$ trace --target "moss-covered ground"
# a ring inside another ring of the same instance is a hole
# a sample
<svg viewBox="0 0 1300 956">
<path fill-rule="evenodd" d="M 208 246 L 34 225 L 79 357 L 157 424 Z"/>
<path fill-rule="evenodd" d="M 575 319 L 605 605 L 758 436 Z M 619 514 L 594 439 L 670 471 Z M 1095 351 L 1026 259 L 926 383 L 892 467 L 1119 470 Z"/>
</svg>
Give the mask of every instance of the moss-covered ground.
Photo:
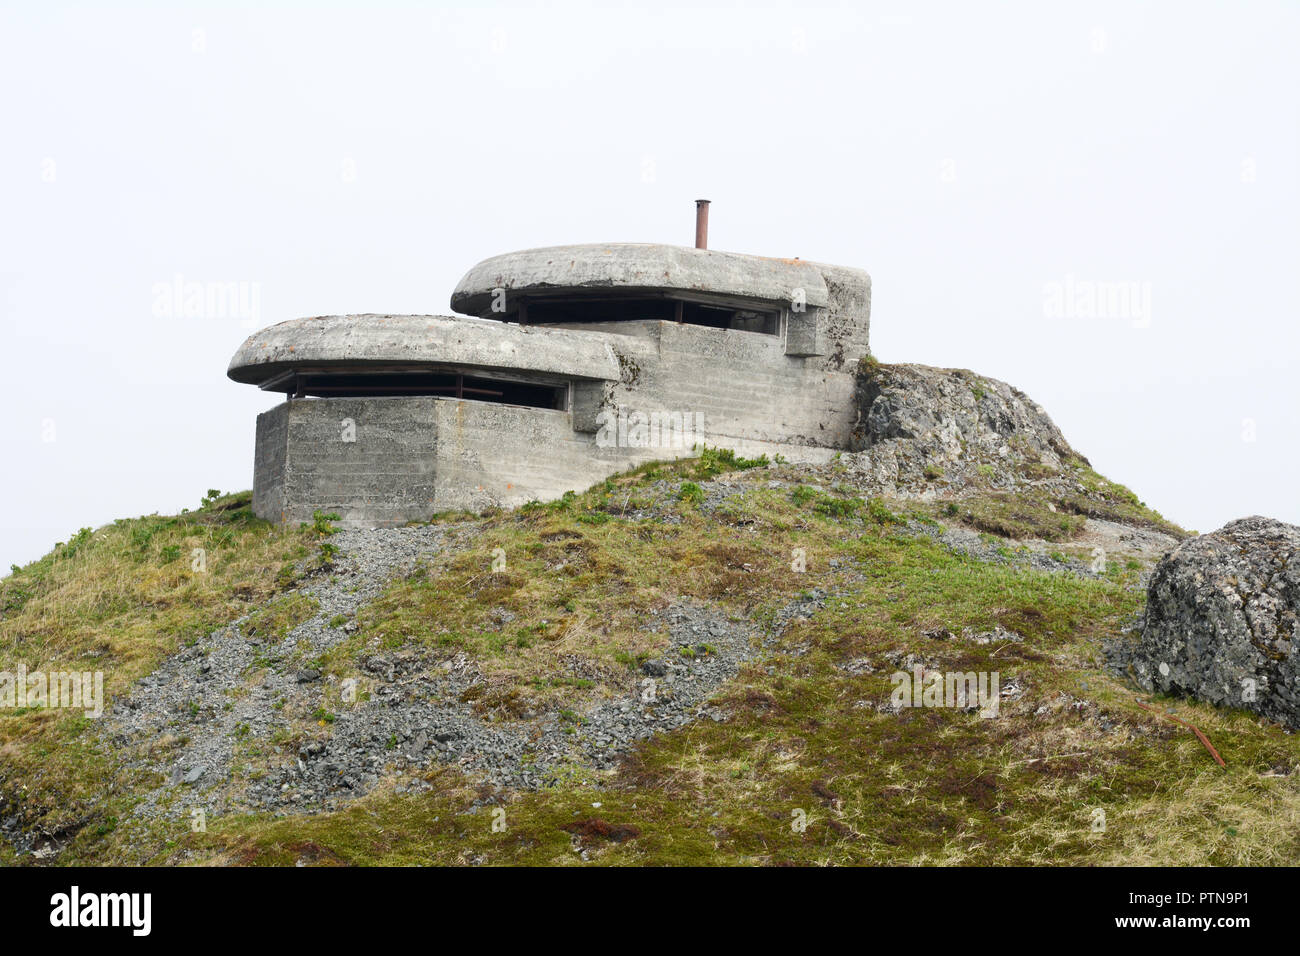
<svg viewBox="0 0 1300 956">
<path fill-rule="evenodd" d="M 199 833 L 185 820 L 120 826 L 140 786 L 82 718 L 49 712 L 0 713 L 0 788 L 29 825 L 71 829 L 60 863 L 668 865 L 672 864 L 1288 864 L 1300 860 L 1300 739 L 1263 720 L 1179 699 L 1153 702 L 1200 727 L 1227 761 L 1220 768 L 1190 732 L 1136 706 L 1137 694 L 1102 667 L 1101 642 L 1118 637 L 1142 607 L 1141 565 L 1115 560 L 1100 578 L 982 563 L 909 531 L 905 519 L 943 520 L 943 511 L 800 484 L 794 472 L 714 454 L 695 461 L 651 465 L 549 504 L 478 516 L 446 516 L 465 529 L 459 546 L 440 553 L 358 612 L 355 632 L 319 663 L 337 677 L 356 672 L 359 654 L 376 645 L 469 655 L 494 683 L 480 713 L 505 721 L 528 709 L 582 705 L 636 681 L 640 662 L 666 647 L 667 637 L 644 628 L 647 611 L 684 598 L 715 604 L 773 637 L 715 698 L 726 719 L 700 721 L 637 745 L 612 772 L 576 768 L 552 789 L 499 793 L 449 766 L 425 770 L 431 791 L 404 794 L 393 779 L 336 812 L 297 816 L 254 815 L 211 818 Z M 256 625 L 280 635 L 306 612 L 296 598 L 280 596 L 313 546 L 312 530 L 274 530 L 247 514 L 247 495 L 218 498 L 192 514 L 125 521 L 81 536 L 0 583 L 0 652 L 35 666 L 106 670 L 110 698 L 199 631 L 257 610 Z M 1006 695 L 995 718 L 948 707 L 891 708 L 892 674 L 916 664 L 946 672 L 997 672 Z M 1010 538 L 1045 529 L 1068 541 L 1086 508 L 1053 510 L 993 498 L 961 500 L 957 519 Z M 1090 508 L 1153 526 L 1161 519 L 1099 477 Z M 777 629 L 776 611 L 817 587 L 831 594 L 820 611 Z M 562 680 L 558 660 L 590 662 L 591 680 Z M 189 570 L 196 547 L 208 549 L 204 576 Z M 1005 632 L 1024 638 L 981 642 L 969 636 Z M 1 842 L 0 862 L 16 862 Z"/>
</svg>

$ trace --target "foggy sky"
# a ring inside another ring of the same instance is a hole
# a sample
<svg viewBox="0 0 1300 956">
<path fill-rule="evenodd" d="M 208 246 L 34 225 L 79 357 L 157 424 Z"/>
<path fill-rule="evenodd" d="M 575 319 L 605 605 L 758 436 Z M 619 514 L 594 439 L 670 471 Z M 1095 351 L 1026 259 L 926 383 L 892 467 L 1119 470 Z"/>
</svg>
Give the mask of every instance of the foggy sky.
<svg viewBox="0 0 1300 956">
<path fill-rule="evenodd" d="M 252 329 L 295 317 L 352 312 L 448 313 L 451 289 L 474 262 L 500 252 L 563 243 L 617 241 L 692 243 L 694 198 L 711 198 L 711 248 L 859 266 L 873 274 L 872 351 L 883 361 L 963 367 L 1013 383 L 1046 408 L 1075 448 L 1170 519 L 1203 532 L 1253 512 L 1300 523 L 1298 330 L 1300 18 L 1295 4 L 504 4 L 279 5 L 269 12 L 236 3 L 123 5 L 6 2 L 0 14 L 0 316 L 7 454 L 0 480 L 0 568 L 33 560 L 83 526 L 197 505 L 205 490 L 251 488 L 255 415 L 279 399 L 225 378 L 229 358 Z M 167 289 L 242 282 L 246 308 L 190 315 Z"/>
</svg>

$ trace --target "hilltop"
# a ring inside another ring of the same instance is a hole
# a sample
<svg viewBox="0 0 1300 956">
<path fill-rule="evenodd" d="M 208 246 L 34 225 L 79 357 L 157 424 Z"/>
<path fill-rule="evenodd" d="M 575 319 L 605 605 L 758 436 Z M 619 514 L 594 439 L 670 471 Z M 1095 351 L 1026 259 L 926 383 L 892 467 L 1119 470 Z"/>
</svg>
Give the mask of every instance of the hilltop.
<svg viewBox="0 0 1300 956">
<path fill-rule="evenodd" d="M 1226 760 L 1220 768 L 1191 732 L 1138 705 L 1152 699 L 1104 666 L 1103 643 L 1130 639 L 1154 563 L 1189 534 L 1092 469 L 1027 395 L 976 373 L 863 362 L 854 449 L 823 465 L 793 464 L 705 448 L 693 459 L 648 464 L 547 504 L 441 516 L 410 528 L 339 532 L 327 514 L 300 528 L 277 528 L 252 516 L 249 495 L 210 492 L 194 512 L 125 520 L 79 534 L 0 582 L 1 657 L 32 669 L 104 672 L 105 717 L 51 709 L 0 710 L 0 862 L 8 863 L 873 864 L 1226 864 L 1291 862 L 1297 851 L 1296 737 L 1257 715 L 1176 698 L 1155 704 L 1200 727 Z M 983 717 L 977 707 L 899 707 L 893 674 L 997 673 L 997 716 Z"/>
</svg>

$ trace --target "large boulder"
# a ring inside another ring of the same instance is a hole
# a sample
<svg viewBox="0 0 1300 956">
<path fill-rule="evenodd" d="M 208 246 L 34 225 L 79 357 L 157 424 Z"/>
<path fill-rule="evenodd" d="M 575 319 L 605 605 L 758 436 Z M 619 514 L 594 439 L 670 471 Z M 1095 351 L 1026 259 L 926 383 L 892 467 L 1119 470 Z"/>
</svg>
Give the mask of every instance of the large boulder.
<svg viewBox="0 0 1300 956">
<path fill-rule="evenodd" d="M 904 439 L 929 444 L 941 457 L 953 458 L 979 451 L 1000 457 L 1014 451 L 1035 456 L 1043 463 L 1055 467 L 1078 456 L 1042 408 L 1021 391 L 1004 382 L 963 369 L 945 369 L 913 364 L 884 365 L 867 363 L 861 370 L 858 381 L 859 420 L 851 439 L 851 450 L 860 451 L 887 440 Z"/>
<path fill-rule="evenodd" d="M 858 468 L 903 488 L 937 468 L 953 479 L 984 477 L 987 483 L 1013 490 L 1024 479 L 1042 480 L 1065 474 L 1068 466 L 1088 464 L 1086 459 L 1073 450 L 1045 411 L 1025 394 L 1009 384 L 962 369 L 945 369 L 912 364 L 884 365 L 866 359 L 859 368 L 856 395 L 858 417 L 849 442 Z"/>
<path fill-rule="evenodd" d="M 1300 727 L 1300 656 L 1295 652 L 1300 606 L 1300 527 L 1254 515 L 1231 522 L 1215 532 L 1186 540 L 1161 560 L 1150 578 L 1145 618 L 1139 641 L 1121 652 L 1123 667 L 1147 690 L 1189 695 L 1215 704 L 1248 709 L 1291 727 Z"/>
</svg>

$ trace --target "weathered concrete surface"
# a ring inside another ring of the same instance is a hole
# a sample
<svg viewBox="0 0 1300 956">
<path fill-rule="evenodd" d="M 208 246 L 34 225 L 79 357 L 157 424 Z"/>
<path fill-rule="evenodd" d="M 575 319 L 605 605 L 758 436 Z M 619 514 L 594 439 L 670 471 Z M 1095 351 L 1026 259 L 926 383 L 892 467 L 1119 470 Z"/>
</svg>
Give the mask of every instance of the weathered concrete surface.
<svg viewBox="0 0 1300 956">
<path fill-rule="evenodd" d="M 824 308 L 831 301 L 825 280 L 818 265 L 798 259 L 769 258 L 662 244 L 614 243 L 549 247 L 509 253 L 481 261 L 464 276 L 450 298 L 453 311 L 490 318 L 495 289 L 505 289 L 507 294 L 635 290 L 660 293 L 704 293 L 789 306 L 800 289 L 809 308 Z"/>
<path fill-rule="evenodd" d="M 232 359 L 227 374 L 234 381 L 259 384 L 284 370 L 305 365 L 345 365 L 389 364 L 476 367 L 491 370 L 525 370 L 582 379 L 618 379 L 619 368 L 604 339 L 562 329 L 543 329 L 457 316 L 348 315 L 289 320 L 250 335 Z"/>
<path fill-rule="evenodd" d="M 702 415 L 709 444 L 740 448 L 743 443 L 845 449 L 855 420 L 854 375 L 825 369 L 819 363 L 787 355 L 780 337 L 667 322 L 661 322 L 648 338 L 620 336 L 610 338 L 623 373 L 618 381 L 607 386 L 602 408 L 612 411 L 669 411 Z"/>
<path fill-rule="evenodd" d="M 630 462 L 688 454 L 690 450 L 669 451 L 598 447 L 594 436 L 574 432 L 567 412 L 449 399 L 436 401 L 436 418 L 439 440 L 436 452 L 434 505 L 436 511 L 461 510 L 479 511 L 490 506 L 515 506 L 531 500 L 552 500 L 570 490 L 582 491 L 611 474 L 629 467 Z"/>
<path fill-rule="evenodd" d="M 872 284 L 866 272 L 835 266 L 660 245 L 614 244 L 533 250 L 490 259 L 471 270 L 453 297 L 454 308 L 491 315 L 493 289 L 584 294 L 614 289 L 764 303 L 783 314 L 781 335 L 663 321 L 589 321 L 581 327 L 529 325 L 460 316 L 336 315 L 281 323 L 250 336 L 233 358 L 227 375 L 236 381 L 264 384 L 287 372 L 325 368 L 484 371 L 567 386 L 568 408 L 555 410 L 434 397 L 298 399 L 259 418 L 254 503 L 257 514 L 277 521 L 307 521 L 315 509 L 337 513 L 348 527 L 383 526 L 423 519 L 437 511 L 552 499 L 645 461 L 690 455 L 699 444 L 726 447 L 745 455 L 780 454 L 792 461 L 824 461 L 849 444 L 858 411 L 854 401 L 856 362 L 867 352 Z M 640 419 L 689 422 L 688 440 L 638 442 L 614 423 Z M 356 441 L 340 440 L 346 419 L 355 422 Z"/>
<path fill-rule="evenodd" d="M 575 434 L 567 412 L 434 397 L 311 398 L 286 402 L 258 417 L 253 510 L 259 517 L 284 524 L 310 521 L 315 510 L 338 514 L 344 528 L 390 527 L 427 519 L 442 510 L 474 510 L 555 498 L 570 490 L 580 490 L 636 462 L 690 454 L 690 449 L 598 447 L 594 434 Z"/>
<path fill-rule="evenodd" d="M 314 510 L 338 514 L 344 528 L 391 527 L 428 519 L 437 512 L 516 506 L 532 500 L 553 500 L 568 491 L 582 491 L 604 478 L 644 462 L 692 455 L 694 442 L 726 447 L 748 456 L 781 454 L 791 461 L 826 462 L 834 449 L 705 430 L 693 436 L 693 442 L 640 445 L 602 443 L 602 434 L 617 436 L 617 408 L 612 427 L 601 433 L 592 415 L 590 432 L 575 431 L 570 412 L 434 397 L 302 399 L 285 402 L 258 417 L 253 512 L 266 520 L 291 523 L 310 521 Z M 643 404 L 620 410 L 625 414 L 671 412 L 673 407 Z M 719 419 L 714 427 L 725 430 L 728 423 Z"/>
<path fill-rule="evenodd" d="M 253 507 L 262 518 L 293 523 L 310 519 L 313 510 L 338 513 L 345 527 L 391 526 L 424 519 L 439 511 L 516 505 L 531 500 L 549 500 L 646 461 L 690 455 L 697 444 L 727 447 L 745 455 L 780 454 L 792 461 L 822 461 L 848 445 L 857 416 L 854 374 L 826 368 L 824 362 L 787 355 L 782 337 L 656 321 L 636 335 L 530 327 L 524 334 L 539 347 L 504 353 L 518 361 L 518 368 L 561 369 L 574 338 L 582 345 L 583 369 L 609 378 L 568 376 L 573 385 L 570 410 L 561 411 L 441 398 L 329 398 L 292 401 L 259 417 Z M 262 366 L 241 365 L 244 376 L 264 368 L 314 366 L 326 354 L 343 363 L 350 341 L 372 342 L 369 332 L 329 331 L 324 342 L 311 342 L 311 324 L 290 324 L 292 334 L 269 337 L 266 351 L 277 359 Z M 665 439 L 648 445 L 617 441 L 617 421 L 634 417 L 677 416 L 695 429 L 684 444 Z M 476 332 L 495 329 L 506 344 L 515 345 L 520 326 L 464 318 Z M 341 441 L 345 419 L 354 422 L 355 442 Z M 438 347 L 436 354 L 469 359 L 471 352 Z M 500 361 L 476 340 L 478 359 Z M 418 348 L 403 349 L 408 361 Z"/>
<path fill-rule="evenodd" d="M 870 275 L 864 270 L 841 266 L 813 263 L 823 276 L 828 292 L 828 307 L 813 314 L 818 323 L 818 334 L 824 337 L 823 348 L 815 354 L 824 356 L 816 361 L 819 366 L 829 369 L 852 372 L 858 360 L 869 354 L 869 337 L 872 285 Z"/>
<path fill-rule="evenodd" d="M 1300 728 L 1300 655 L 1296 651 L 1300 611 L 1300 527 L 1256 515 L 1231 522 L 1215 532 L 1187 540 L 1164 557 L 1153 572 L 1149 585 L 1144 627 L 1137 643 L 1112 646 L 1112 659 L 1149 690 L 1190 695 L 1217 705 L 1245 708 L 1293 728 Z"/>
<path fill-rule="evenodd" d="M 429 397 L 293 400 L 258 416 L 253 513 L 268 520 L 293 524 L 311 520 L 313 510 L 339 514 L 343 527 L 387 527 L 428 519 L 436 511 L 434 486 L 438 436 L 436 407 L 441 400 Z"/>
<path fill-rule="evenodd" d="M 284 403 L 259 415 L 257 419 L 254 470 L 253 512 L 266 520 L 281 522 L 287 520 L 286 491 L 289 403 Z"/>
</svg>

